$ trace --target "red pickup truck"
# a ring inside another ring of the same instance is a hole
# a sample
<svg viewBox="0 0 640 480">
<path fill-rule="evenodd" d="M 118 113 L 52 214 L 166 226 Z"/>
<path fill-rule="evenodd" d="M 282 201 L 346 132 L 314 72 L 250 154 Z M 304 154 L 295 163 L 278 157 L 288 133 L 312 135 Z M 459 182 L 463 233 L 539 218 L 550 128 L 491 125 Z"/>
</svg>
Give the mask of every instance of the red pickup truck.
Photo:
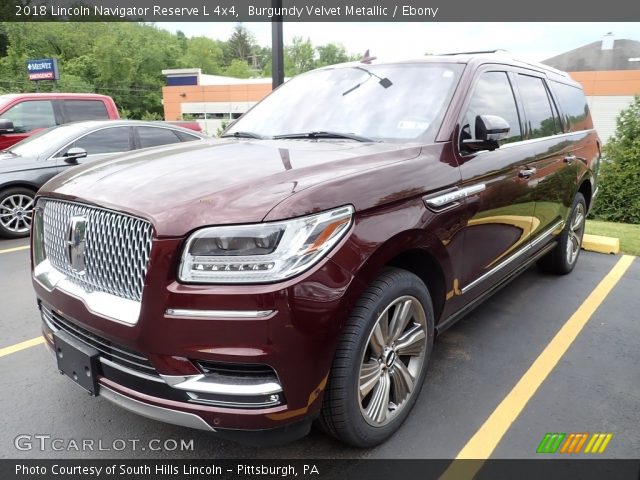
<svg viewBox="0 0 640 480">
<path fill-rule="evenodd" d="M 0 150 L 4 150 L 16 143 L 28 137 L 40 129 L 78 121 L 120 119 L 116 104 L 110 96 L 86 93 L 21 93 L 0 95 Z M 174 121 L 169 123 L 199 132 L 203 129 L 194 121 Z"/>
<path fill-rule="evenodd" d="M 0 95 L 0 119 L 6 122 L 0 122 L 0 150 L 6 149 L 29 136 L 40 129 L 77 121 L 104 119 L 119 119 L 119 114 L 112 97 L 96 94 L 70 93 L 21 93 L 15 94 Z"/>
</svg>

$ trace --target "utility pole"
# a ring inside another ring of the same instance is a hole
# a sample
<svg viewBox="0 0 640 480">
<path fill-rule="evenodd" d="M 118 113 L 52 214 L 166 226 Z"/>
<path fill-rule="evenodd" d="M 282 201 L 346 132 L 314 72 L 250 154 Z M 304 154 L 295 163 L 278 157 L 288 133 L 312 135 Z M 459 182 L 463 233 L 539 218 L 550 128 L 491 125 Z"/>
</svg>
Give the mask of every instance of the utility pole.
<svg viewBox="0 0 640 480">
<path fill-rule="evenodd" d="M 282 15 L 273 16 L 272 23 L 272 88 L 275 89 L 284 82 L 284 62 L 283 39 L 283 20 Z M 282 0 L 272 0 L 272 6 L 280 13 L 282 9 Z"/>
</svg>

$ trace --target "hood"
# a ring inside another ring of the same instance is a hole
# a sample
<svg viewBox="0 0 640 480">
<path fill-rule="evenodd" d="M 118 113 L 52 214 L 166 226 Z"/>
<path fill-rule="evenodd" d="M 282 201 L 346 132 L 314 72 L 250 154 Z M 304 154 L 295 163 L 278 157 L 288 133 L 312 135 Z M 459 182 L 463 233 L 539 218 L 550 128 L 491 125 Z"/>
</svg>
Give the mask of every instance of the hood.
<svg viewBox="0 0 640 480">
<path fill-rule="evenodd" d="M 27 157 L 20 156 L 7 152 L 0 152 L 0 174 L 5 173 L 9 173 L 19 171 L 23 171 L 47 167 L 40 162 L 38 162 L 38 157 L 25 156 Z"/>
<path fill-rule="evenodd" d="M 149 219 L 155 225 L 157 236 L 181 236 L 198 227 L 212 225 L 259 222 L 281 201 L 305 189 L 334 179 L 416 157 L 420 152 L 420 147 L 385 143 L 361 143 L 350 141 L 298 140 L 237 140 L 233 139 L 163 147 L 91 163 L 71 169 L 48 182 L 40 191 L 40 195 L 61 197 L 91 203 L 111 209 L 120 210 Z"/>
</svg>

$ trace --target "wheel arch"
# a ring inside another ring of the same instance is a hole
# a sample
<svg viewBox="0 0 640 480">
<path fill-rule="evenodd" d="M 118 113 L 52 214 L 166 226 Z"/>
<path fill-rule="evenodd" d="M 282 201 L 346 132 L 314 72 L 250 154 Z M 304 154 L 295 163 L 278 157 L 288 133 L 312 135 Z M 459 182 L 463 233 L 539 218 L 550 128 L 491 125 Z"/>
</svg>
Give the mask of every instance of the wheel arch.
<svg viewBox="0 0 640 480">
<path fill-rule="evenodd" d="M 34 195 L 36 194 L 39 189 L 39 186 L 25 181 L 11 181 L 0 185 L 0 194 L 6 190 L 12 188 L 25 188 L 33 191 Z"/>
<path fill-rule="evenodd" d="M 591 209 L 593 194 L 592 179 L 590 175 L 585 175 L 581 180 L 577 189 L 577 193 L 582 193 L 585 199 L 587 212 L 589 212 Z"/>
<path fill-rule="evenodd" d="M 432 298 L 434 311 L 436 325 L 444 309 L 446 297 L 446 287 L 450 282 L 452 269 L 449 255 L 442 243 L 434 236 L 422 230 L 413 229 L 402 232 L 387 240 L 376 248 L 368 257 L 355 274 L 355 280 L 351 285 L 348 297 L 351 304 L 347 308 L 349 312 L 357 299 L 371 282 L 386 268 L 391 267 L 404 269 L 418 276 L 425 284 Z"/>
</svg>

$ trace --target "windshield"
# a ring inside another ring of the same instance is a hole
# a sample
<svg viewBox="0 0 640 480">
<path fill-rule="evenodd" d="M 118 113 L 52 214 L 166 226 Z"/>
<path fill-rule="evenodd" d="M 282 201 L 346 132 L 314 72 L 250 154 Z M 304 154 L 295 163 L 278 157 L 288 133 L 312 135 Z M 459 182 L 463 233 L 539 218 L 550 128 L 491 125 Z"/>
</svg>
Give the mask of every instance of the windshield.
<svg viewBox="0 0 640 480">
<path fill-rule="evenodd" d="M 314 71 L 291 79 L 237 121 L 227 133 L 240 135 L 244 132 L 266 137 L 315 132 L 337 132 L 351 134 L 380 141 L 411 142 L 433 142 L 463 68 L 460 64 L 423 63 L 419 64 L 379 65 L 354 65 Z"/>
<path fill-rule="evenodd" d="M 63 125 L 65 126 L 47 128 L 36 133 L 9 148 L 8 151 L 16 155 L 23 156 L 37 156 L 47 152 L 52 149 L 56 149 L 63 145 L 72 138 L 87 130 L 73 125 Z"/>
</svg>

